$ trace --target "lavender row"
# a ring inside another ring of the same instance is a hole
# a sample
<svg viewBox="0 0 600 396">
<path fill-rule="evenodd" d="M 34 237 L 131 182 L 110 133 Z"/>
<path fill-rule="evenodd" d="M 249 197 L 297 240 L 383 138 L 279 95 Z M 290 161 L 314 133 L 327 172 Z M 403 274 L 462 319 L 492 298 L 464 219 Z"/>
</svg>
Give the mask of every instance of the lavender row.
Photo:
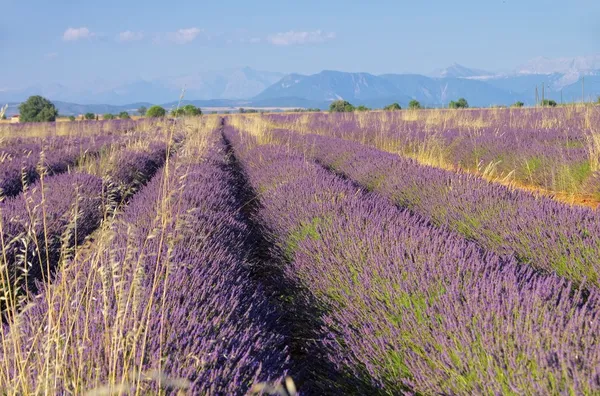
<svg viewBox="0 0 600 396">
<path fill-rule="evenodd" d="M 121 152 L 116 163 L 115 171 L 108 175 L 108 183 L 97 176 L 76 172 L 47 177 L 32 186 L 26 193 L 0 203 L 1 242 L 3 274 L 2 285 L 14 285 L 11 293 L 8 288 L 2 286 L 2 293 L 8 293 L 5 297 L 14 298 L 19 289 L 25 287 L 32 293 L 37 289 L 36 281 L 44 279 L 53 272 L 61 256 L 67 253 L 73 246 L 81 244 L 99 225 L 104 216 L 122 203 L 147 182 L 164 163 L 168 147 L 167 143 L 153 143 L 148 151 L 125 150 Z M 16 306 L 13 300 L 8 306 Z"/>
<path fill-rule="evenodd" d="M 70 374 L 56 379 L 54 389 L 57 393 L 88 390 L 105 386 L 115 391 L 125 384 L 128 390 L 153 394 L 160 388 L 169 393 L 183 390 L 190 394 L 246 394 L 252 385 L 259 382 L 279 380 L 285 373 L 288 357 L 283 340 L 274 329 L 278 319 L 267 303 L 266 297 L 249 279 L 245 242 L 251 232 L 241 217 L 239 203 L 233 193 L 235 180 L 225 165 L 223 145 L 217 133 L 211 136 L 211 148 L 204 158 L 186 158 L 177 165 L 170 166 L 134 196 L 110 231 L 111 240 L 100 240 L 96 255 L 71 263 L 58 277 L 66 277 L 81 310 L 69 309 L 73 301 L 56 297 L 50 310 L 66 314 L 61 320 L 60 332 L 67 341 L 60 349 L 81 353 L 67 353 L 63 365 L 74 368 Z M 45 376 L 42 370 L 46 362 L 39 358 L 54 340 L 49 336 L 25 347 L 16 355 L 28 355 L 33 352 L 32 366 L 27 372 L 29 383 L 35 383 Z M 45 297 L 40 297 L 34 309 L 28 311 L 21 328 L 23 339 L 34 339 L 37 324 L 49 314 Z M 115 355 L 111 348 L 114 343 L 131 352 Z M 143 383 L 131 382 L 132 373 L 142 373 Z M 113 267 L 108 274 L 104 269 L 107 265 Z M 16 377 L 17 366 L 11 376 Z M 140 329 L 146 334 L 140 338 Z M 111 247 L 102 251 L 104 245 Z"/>
<path fill-rule="evenodd" d="M 600 119 L 600 111 L 592 107 L 581 110 L 564 108 L 551 109 L 472 110 L 465 112 L 422 111 L 416 112 L 379 112 L 352 114 L 270 115 L 270 120 L 285 129 L 302 123 L 301 130 L 348 139 L 406 155 L 423 159 L 474 171 L 493 163 L 496 173 L 511 175 L 518 181 L 556 191 L 596 194 L 597 199 L 599 188 L 592 176 L 598 173 L 590 161 L 590 150 L 598 150 L 596 145 L 589 138 L 595 133 L 593 127 Z"/>
<path fill-rule="evenodd" d="M 280 130 L 275 135 L 280 139 L 305 150 L 307 154 L 324 165 L 350 178 L 366 188 L 384 195 L 400 206 L 405 207 L 430 219 L 436 224 L 447 226 L 484 247 L 499 254 L 514 255 L 522 263 L 529 264 L 536 268 L 555 273 L 577 282 L 587 282 L 597 287 L 600 280 L 600 218 L 596 212 L 587 208 L 569 206 L 544 197 L 537 197 L 525 192 L 508 188 L 465 173 L 457 173 L 421 165 L 412 160 L 341 139 L 314 135 L 302 136 Z"/>
<path fill-rule="evenodd" d="M 554 276 L 542 276 L 512 260 L 484 252 L 475 244 L 451 232 L 433 227 L 422 217 L 400 209 L 381 196 L 358 189 L 353 184 L 304 159 L 304 155 L 284 146 L 260 146 L 252 149 L 252 138 L 228 129 L 227 133 L 260 201 L 259 221 L 274 232 L 270 239 L 287 253 L 290 262 L 284 271 L 289 279 L 299 279 L 310 293 L 304 298 L 316 302 L 314 313 L 322 312 L 325 325 L 320 340 L 328 359 L 363 383 L 338 384 L 340 391 L 367 394 L 374 386 L 383 394 L 399 394 L 410 391 L 426 394 L 586 394 L 600 391 L 600 349 L 598 342 L 600 299 L 594 290 L 585 298 L 564 279 Z"/>
<path fill-rule="evenodd" d="M 107 135 L 90 138 L 86 137 L 78 138 L 58 137 L 42 142 L 32 142 L 28 141 L 3 149 L 0 155 L 0 195 L 7 197 L 12 197 L 20 193 L 25 185 L 30 185 L 39 179 L 41 170 L 51 175 L 65 172 L 85 155 L 95 155 L 108 145 L 118 143 L 124 137 Z"/>
</svg>

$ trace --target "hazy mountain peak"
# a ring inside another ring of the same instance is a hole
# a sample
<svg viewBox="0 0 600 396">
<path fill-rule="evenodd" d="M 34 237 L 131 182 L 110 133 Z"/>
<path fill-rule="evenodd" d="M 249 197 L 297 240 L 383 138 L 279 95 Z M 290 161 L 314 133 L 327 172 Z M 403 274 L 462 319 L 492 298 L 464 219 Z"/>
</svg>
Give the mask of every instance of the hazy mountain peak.
<svg viewBox="0 0 600 396">
<path fill-rule="evenodd" d="M 517 68 L 517 73 L 522 74 L 545 74 L 562 73 L 567 74 L 582 73 L 586 73 L 591 71 L 600 69 L 600 54 L 595 55 L 572 57 L 551 58 L 540 56 L 534 58 Z"/>
<path fill-rule="evenodd" d="M 457 63 L 453 63 L 453 64 L 443 69 L 439 69 L 434 71 L 430 74 L 431 77 L 444 78 L 465 78 L 472 77 L 489 75 L 494 74 L 483 70 L 470 68 L 464 66 Z"/>
</svg>

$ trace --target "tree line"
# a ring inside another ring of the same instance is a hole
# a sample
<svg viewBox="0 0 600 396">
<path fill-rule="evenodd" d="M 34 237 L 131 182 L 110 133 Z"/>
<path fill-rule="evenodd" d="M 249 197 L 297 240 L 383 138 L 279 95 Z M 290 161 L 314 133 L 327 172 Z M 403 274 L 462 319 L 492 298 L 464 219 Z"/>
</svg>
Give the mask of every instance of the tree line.
<svg viewBox="0 0 600 396">
<path fill-rule="evenodd" d="M 30 97 L 19 106 L 20 122 L 54 122 L 59 115 L 58 109 L 51 101 L 41 96 L 38 95 Z M 142 106 L 137 110 L 138 115 L 152 118 L 159 118 L 167 116 L 167 110 L 160 106 L 156 105 L 149 108 Z M 175 117 L 192 116 L 198 116 L 202 115 L 201 109 L 191 104 L 182 107 L 178 107 L 170 112 L 171 116 Z M 123 111 L 117 114 L 108 113 L 101 116 L 103 120 L 126 119 L 131 118 L 129 112 Z M 100 115 L 89 112 L 83 115 L 83 119 L 88 120 L 100 120 Z M 72 115 L 68 117 L 70 121 L 75 121 L 76 117 Z"/>
<path fill-rule="evenodd" d="M 20 122 L 50 122 L 55 121 L 58 116 L 58 110 L 52 102 L 41 96 L 32 96 L 19 106 L 20 118 Z M 336 100 L 331 103 L 329 107 L 329 112 L 356 112 L 373 110 L 363 105 L 355 106 L 349 102 L 344 100 Z M 170 112 L 170 115 L 174 117 L 181 117 L 202 116 L 202 110 L 192 104 L 188 104 L 182 107 L 178 107 Z M 167 116 L 167 110 L 161 106 L 155 105 L 148 108 L 142 106 L 137 109 L 137 113 L 141 116 L 152 118 L 159 118 Z M 453 109 L 462 109 L 469 108 L 468 101 L 464 98 L 460 98 L 449 102 L 448 108 Z M 129 112 L 123 111 L 118 114 L 112 114 L 108 113 L 101 116 L 105 120 L 124 119 L 130 119 Z M 549 99 L 544 99 L 538 104 L 544 107 L 555 107 L 558 105 L 556 101 Z M 402 108 L 397 102 L 383 107 L 384 111 L 392 111 L 401 110 Z M 422 108 L 420 102 L 413 99 L 408 103 L 408 109 L 414 110 Z M 99 120 L 100 116 L 89 112 L 83 115 L 83 118 L 87 120 Z M 254 109 L 246 109 L 240 108 L 239 113 L 254 113 L 262 111 Z M 308 109 L 294 109 L 290 111 L 300 111 L 304 112 L 321 111 L 317 108 L 310 108 Z M 519 108 L 525 105 L 523 102 L 519 101 L 511 105 L 511 107 Z M 72 121 L 76 119 L 74 116 L 67 117 Z M 596 104 L 600 104 L 600 97 L 598 97 Z M 7 118 L 2 113 L 2 119 Z"/>
</svg>

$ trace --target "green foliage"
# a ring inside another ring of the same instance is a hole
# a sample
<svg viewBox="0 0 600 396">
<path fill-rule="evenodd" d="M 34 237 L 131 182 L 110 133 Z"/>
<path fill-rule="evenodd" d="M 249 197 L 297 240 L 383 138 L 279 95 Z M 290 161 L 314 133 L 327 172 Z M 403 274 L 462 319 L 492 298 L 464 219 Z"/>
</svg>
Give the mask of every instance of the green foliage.
<svg viewBox="0 0 600 396">
<path fill-rule="evenodd" d="M 363 105 L 358 105 L 360 106 L 356 107 L 355 111 L 359 111 L 359 112 L 363 111 L 367 111 L 371 110 L 371 109 Z"/>
<path fill-rule="evenodd" d="M 355 109 L 353 105 L 347 101 L 341 100 L 336 100 L 331 103 L 329 109 L 330 112 L 353 112 Z"/>
<path fill-rule="evenodd" d="M 171 111 L 171 116 L 176 117 L 181 117 L 185 115 L 183 108 L 176 108 Z"/>
<path fill-rule="evenodd" d="M 85 113 L 84 118 L 87 120 L 94 120 L 96 117 L 94 113 L 88 112 L 89 113 Z"/>
<path fill-rule="evenodd" d="M 451 101 L 449 104 L 449 108 L 454 109 L 461 109 L 468 108 L 469 106 L 467 101 L 465 98 L 461 98 L 456 101 Z"/>
<path fill-rule="evenodd" d="M 389 105 L 384 107 L 383 110 L 388 111 L 392 111 L 401 110 L 401 106 L 397 103 L 393 103 Z"/>
<path fill-rule="evenodd" d="M 103 115 L 103 120 L 114 120 L 116 117 L 112 114 L 108 113 Z"/>
<path fill-rule="evenodd" d="M 6 118 L 8 117 L 4 114 L 3 113 L 1 119 L 4 120 L 8 119 Z"/>
<path fill-rule="evenodd" d="M 202 115 L 202 113 L 201 109 L 191 104 L 189 104 L 182 107 L 175 109 L 171 111 L 171 115 L 176 116 L 174 117 L 193 116 L 197 116 Z"/>
<path fill-rule="evenodd" d="M 249 109 L 239 108 L 239 113 L 242 114 L 255 113 L 259 113 L 259 110 L 255 109 Z"/>
<path fill-rule="evenodd" d="M 149 108 L 146 113 L 146 116 L 152 118 L 158 118 L 165 117 L 166 115 L 166 111 L 163 107 L 156 105 L 154 105 Z"/>
<path fill-rule="evenodd" d="M 137 111 L 139 115 L 144 116 L 146 115 L 148 109 L 144 106 L 141 106 Z"/>
<path fill-rule="evenodd" d="M 414 99 L 410 101 L 408 105 L 409 109 L 421 109 L 421 105 L 420 102 Z"/>
<path fill-rule="evenodd" d="M 519 101 L 515 102 L 515 103 L 511 105 L 511 107 L 518 108 L 524 107 L 524 103 L 520 101 Z"/>
<path fill-rule="evenodd" d="M 548 99 L 544 99 L 541 103 L 541 106 L 544 107 L 555 107 L 557 106 L 557 102 L 553 100 Z"/>
<path fill-rule="evenodd" d="M 76 117 L 72 115 L 71 115 L 67 118 L 71 121 L 75 121 L 76 119 Z"/>
<path fill-rule="evenodd" d="M 55 121 L 58 114 L 58 111 L 52 102 L 40 96 L 32 96 L 27 99 L 28 100 L 19 106 L 20 118 L 20 122 L 50 122 Z"/>
<path fill-rule="evenodd" d="M 123 119 L 130 119 L 129 113 L 125 111 L 123 111 L 118 114 L 118 118 Z"/>
<path fill-rule="evenodd" d="M 184 114 L 187 116 L 198 116 L 202 115 L 202 113 L 201 109 L 191 104 L 188 104 L 183 107 Z"/>
<path fill-rule="evenodd" d="M 600 96 L 597 97 L 597 102 L 595 103 L 600 104 Z"/>
</svg>

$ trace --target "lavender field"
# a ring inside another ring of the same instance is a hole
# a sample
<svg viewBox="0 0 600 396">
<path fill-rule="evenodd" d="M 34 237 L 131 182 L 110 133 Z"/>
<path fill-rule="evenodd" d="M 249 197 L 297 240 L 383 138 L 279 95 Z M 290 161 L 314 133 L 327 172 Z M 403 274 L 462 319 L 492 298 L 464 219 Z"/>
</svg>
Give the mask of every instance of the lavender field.
<svg viewBox="0 0 600 396">
<path fill-rule="evenodd" d="M 432 110 L 349 113 L 245 114 L 92 122 L 4 125 L 0 132 L 0 307 L 1 311 L 0 388 L 2 394 L 76 394 L 103 395 L 156 394 L 243 395 L 600 395 L 600 214 L 600 107 L 583 106 L 538 109 Z"/>
</svg>

